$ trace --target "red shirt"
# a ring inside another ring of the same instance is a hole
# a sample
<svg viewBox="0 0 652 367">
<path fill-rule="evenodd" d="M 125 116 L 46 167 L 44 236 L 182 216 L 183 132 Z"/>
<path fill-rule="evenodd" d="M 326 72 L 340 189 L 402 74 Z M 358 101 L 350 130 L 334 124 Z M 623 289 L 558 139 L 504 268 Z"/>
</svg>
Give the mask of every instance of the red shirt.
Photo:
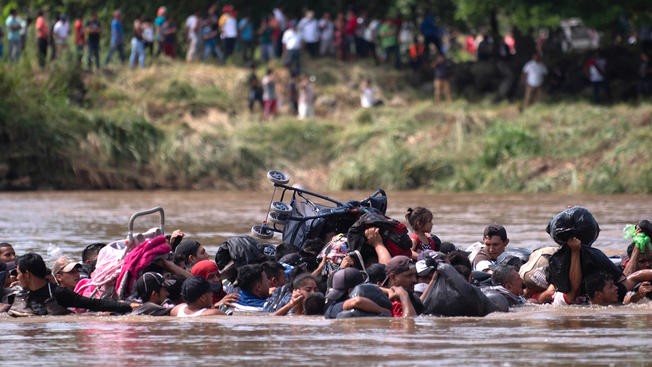
<svg viewBox="0 0 652 367">
<path fill-rule="evenodd" d="M 403 312 L 402 305 L 400 301 L 392 301 L 392 317 L 401 317 L 403 316 Z"/>
<path fill-rule="evenodd" d="M 36 31 L 37 35 L 37 38 L 46 39 L 49 37 L 49 27 L 47 22 L 44 17 L 45 16 L 39 16 L 36 21 L 35 24 Z"/>
<path fill-rule="evenodd" d="M 75 22 L 74 26 L 75 34 L 74 33 L 75 41 L 75 45 L 84 45 L 85 41 L 85 34 L 84 34 L 82 21 L 78 18 Z"/>
</svg>

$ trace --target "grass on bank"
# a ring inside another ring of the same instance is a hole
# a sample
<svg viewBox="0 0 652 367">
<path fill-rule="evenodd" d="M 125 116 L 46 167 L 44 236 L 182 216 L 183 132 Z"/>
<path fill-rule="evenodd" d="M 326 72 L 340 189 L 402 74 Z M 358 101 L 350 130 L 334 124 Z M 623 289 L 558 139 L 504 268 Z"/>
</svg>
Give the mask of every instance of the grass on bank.
<svg viewBox="0 0 652 367">
<path fill-rule="evenodd" d="M 214 188 L 256 188 L 265 185 L 265 172 L 271 168 L 286 170 L 298 182 L 317 190 L 364 189 L 422 189 L 436 191 L 649 193 L 652 189 L 652 167 L 648 148 L 652 142 L 650 104 L 594 106 L 584 102 L 565 102 L 536 105 L 520 113 L 516 104 L 457 100 L 449 105 L 433 105 L 427 85 L 414 87 L 409 75 L 364 63 L 344 68 L 337 63 L 308 65 L 317 80 L 317 118 L 305 122 L 284 114 L 272 121 L 261 121 L 260 114 L 247 112 L 246 69 L 229 66 L 161 62 L 140 71 L 115 66 L 90 75 L 62 59 L 42 71 L 27 62 L 16 65 L 0 65 L 0 138 L 7 148 L 0 153 L 0 186 L 6 189 L 29 188 Z M 367 110 L 358 109 L 358 84 L 368 76 L 380 87 L 386 106 Z M 280 86 L 288 75 L 278 68 Z"/>
</svg>

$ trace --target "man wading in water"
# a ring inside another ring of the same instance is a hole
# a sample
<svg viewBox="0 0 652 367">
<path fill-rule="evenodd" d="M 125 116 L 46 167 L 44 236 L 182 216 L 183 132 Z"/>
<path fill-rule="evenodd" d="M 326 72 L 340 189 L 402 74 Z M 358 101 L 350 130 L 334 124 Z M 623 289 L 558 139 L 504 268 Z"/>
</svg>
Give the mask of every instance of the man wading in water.
<svg viewBox="0 0 652 367">
<path fill-rule="evenodd" d="M 123 314 L 128 313 L 140 305 L 136 303 L 131 304 L 110 299 L 93 299 L 82 296 L 67 288 L 60 287 L 49 282 L 46 278 L 48 270 L 42 257 L 35 253 L 28 253 L 19 257 L 16 262 L 17 266 L 17 278 L 23 291 L 16 296 L 11 308 L 8 312 L 12 316 L 53 315 L 62 315 L 72 313 L 68 308 L 83 308 L 92 311 L 105 311 Z"/>
</svg>

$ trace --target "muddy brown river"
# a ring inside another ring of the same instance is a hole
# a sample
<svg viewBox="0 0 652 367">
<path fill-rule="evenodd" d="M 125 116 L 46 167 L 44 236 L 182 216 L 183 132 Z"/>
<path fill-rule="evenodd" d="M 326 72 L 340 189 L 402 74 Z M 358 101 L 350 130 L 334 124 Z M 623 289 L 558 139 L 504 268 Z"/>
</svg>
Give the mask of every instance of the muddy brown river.
<svg viewBox="0 0 652 367">
<path fill-rule="evenodd" d="M 536 365 L 613 366 L 652 366 L 652 302 L 618 307 L 579 307 L 525 306 L 506 313 L 495 313 L 483 318 L 446 318 L 424 317 L 408 320 L 374 318 L 337 320 L 309 317 L 225 316 L 194 320 L 132 316 L 110 317 L 74 316 L 15 319 L 0 315 L 0 341 L 5 351 L 0 357 L 0 365 L 95 366 L 206 366 L 230 365 L 287 366 L 341 365 L 386 366 L 513 366 Z M 248 233 L 252 225 L 263 220 L 272 192 L 167 192 L 50 192 L 0 193 L 0 239 L 14 244 L 18 255 L 33 250 L 45 255 L 48 244 L 56 244 L 63 253 L 79 259 L 82 247 L 93 242 L 108 242 L 126 237 L 128 217 L 136 211 L 162 205 L 165 211 L 166 233 L 179 228 L 205 245 L 212 257 L 219 243 L 231 235 Z M 545 226 L 552 216 L 569 205 L 583 205 L 592 211 L 602 230 L 594 246 L 611 255 L 623 254 L 627 244 L 622 237 L 623 225 L 652 217 L 652 196 L 612 196 L 461 194 L 435 195 L 422 192 L 389 192 L 388 215 L 401 220 L 406 207 L 420 205 L 430 208 L 435 214 L 433 233 L 463 249 L 480 239 L 483 227 L 492 221 L 506 225 L 512 246 L 532 249 L 552 243 L 545 231 Z M 362 199 L 371 192 L 341 192 L 328 195 L 341 201 Z M 144 230 L 159 223 L 156 216 L 136 220 L 136 230 Z"/>
</svg>

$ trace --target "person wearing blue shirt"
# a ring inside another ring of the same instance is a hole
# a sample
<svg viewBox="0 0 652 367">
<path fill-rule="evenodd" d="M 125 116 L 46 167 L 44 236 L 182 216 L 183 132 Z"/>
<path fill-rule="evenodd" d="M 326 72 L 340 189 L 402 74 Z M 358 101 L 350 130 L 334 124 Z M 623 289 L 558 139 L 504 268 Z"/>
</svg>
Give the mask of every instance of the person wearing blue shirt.
<svg viewBox="0 0 652 367">
<path fill-rule="evenodd" d="M 8 53 L 10 61 L 17 62 L 20 56 L 21 48 L 21 33 L 22 27 L 21 20 L 18 18 L 16 9 L 11 9 L 10 14 L 7 18 L 5 23 L 7 31 L 8 45 Z"/>
<path fill-rule="evenodd" d="M 256 311 L 260 312 L 264 310 L 265 301 L 269 298 L 269 283 L 265 272 L 260 264 L 255 264 L 253 265 L 246 265 L 242 266 L 238 269 L 237 282 L 240 288 L 238 300 L 235 306 L 236 310 L 241 311 Z"/>
<path fill-rule="evenodd" d="M 254 28 L 253 24 L 248 16 L 244 16 L 238 23 L 238 28 L 240 39 L 242 49 L 243 61 L 249 61 L 253 58 L 254 48 Z"/>
<path fill-rule="evenodd" d="M 114 52 L 117 50 L 120 58 L 121 63 L 125 63 L 124 44 L 124 34 L 123 26 L 120 20 L 122 16 L 120 10 L 115 10 L 113 13 L 113 19 L 111 23 L 111 31 L 110 48 L 105 61 L 106 66 L 110 62 Z"/>
</svg>

